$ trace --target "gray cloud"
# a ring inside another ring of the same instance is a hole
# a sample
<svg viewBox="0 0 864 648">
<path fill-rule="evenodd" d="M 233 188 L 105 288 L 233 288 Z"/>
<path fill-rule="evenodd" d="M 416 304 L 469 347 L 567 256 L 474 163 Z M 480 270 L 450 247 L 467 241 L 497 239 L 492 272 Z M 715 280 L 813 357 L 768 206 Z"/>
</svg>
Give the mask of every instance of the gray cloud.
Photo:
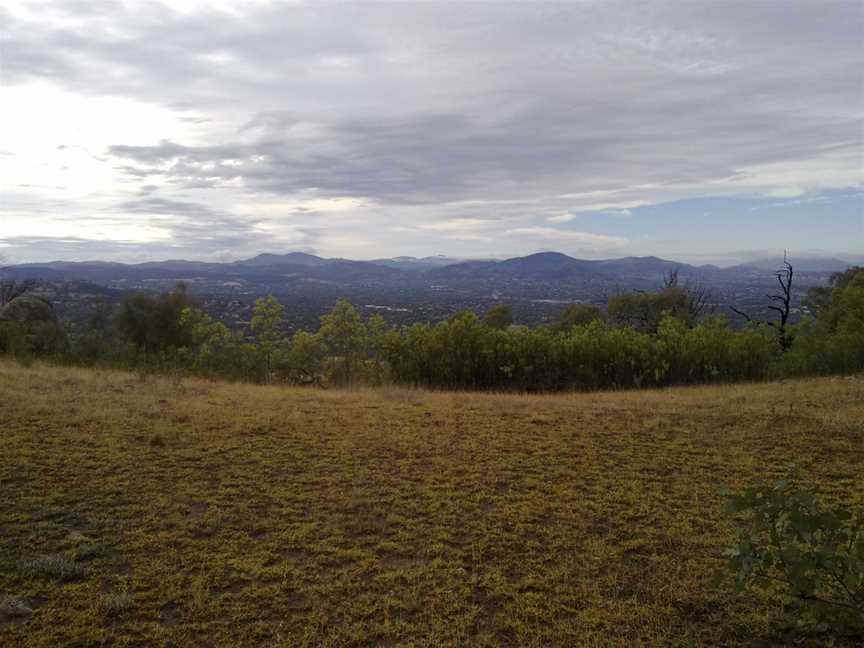
<svg viewBox="0 0 864 648">
<path fill-rule="evenodd" d="M 255 221 L 225 212 L 208 192 L 234 192 L 252 201 L 257 197 L 359 197 L 390 214 L 405 207 L 426 221 L 459 218 L 499 219 L 503 229 L 548 233 L 549 223 L 568 223 L 562 212 L 619 207 L 701 196 L 812 190 L 861 182 L 862 139 L 864 7 L 858 2 L 739 2 L 631 3 L 303 5 L 271 4 L 242 7 L 242 15 L 213 11 L 178 13 L 154 3 L 64 3 L 51 6 L 43 20 L 5 13 L 2 46 L 5 84 L 47 80 L 78 93 L 127 97 L 181 111 L 180 119 L 213 134 L 206 143 L 165 139 L 149 146 L 117 141 L 107 152 L 116 171 L 144 185 L 137 198 L 118 205 L 129 214 L 176 221 L 172 234 L 200 238 L 208 250 L 256 240 Z M 184 192 L 196 192 L 197 204 L 175 199 Z"/>
<path fill-rule="evenodd" d="M 163 232 L 164 236 L 149 240 L 142 246 L 141 241 L 81 236 L 38 236 L 16 235 L 0 229 L 0 252 L 14 261 L 34 260 L 43 261 L 81 259 L 106 259 L 141 260 L 140 251 L 146 247 L 147 254 L 173 258 L 186 258 L 251 256 L 262 250 L 284 247 L 313 249 L 321 234 L 313 229 L 300 227 L 293 229 L 288 236 L 275 235 L 260 228 L 260 221 L 251 217 L 218 210 L 197 202 L 146 196 L 112 205 L 85 217 L 95 231 L 131 220 Z M 80 223 L 84 217 L 77 215 L 62 215 L 65 205 L 57 203 L 45 209 L 60 214 L 54 218 L 57 223 Z"/>
<path fill-rule="evenodd" d="M 152 81 L 147 88 L 172 87 L 179 73 L 201 85 L 248 95 L 247 105 L 276 108 L 257 111 L 237 132 L 246 139 L 193 148 L 169 141 L 150 147 L 114 146 L 112 154 L 136 161 L 138 173 L 168 164 L 168 176 L 186 186 L 209 186 L 240 177 L 255 189 L 285 195 L 312 187 L 329 196 L 363 196 L 392 203 L 433 203 L 482 198 L 536 198 L 622 186 L 697 184 L 739 177 L 743 168 L 823 155 L 828 147 L 849 153 L 860 147 L 862 91 L 860 79 L 862 22 L 860 7 L 850 2 L 822 12 L 809 4 L 725 3 L 706 20 L 692 6 L 676 4 L 646 8 L 585 5 L 496 10 L 464 4 L 455 12 L 441 7 L 388 7 L 382 10 L 284 9 L 268 8 L 248 16 L 243 29 L 227 30 L 225 16 L 177 17 L 161 33 L 159 50 L 133 61 Z M 230 52 L 232 64 L 202 66 L 197 59 L 211 52 Z M 244 80 L 224 77 L 248 69 L 260 71 Z M 171 51 L 178 55 L 179 65 L 157 64 Z M 413 46 L 395 34 L 413 33 Z M 104 54 L 98 40 L 85 48 Z M 217 104 L 225 98 L 218 93 L 205 100 Z"/>
<path fill-rule="evenodd" d="M 142 250 L 140 242 L 120 240 L 101 240 L 75 237 L 22 236 L 0 237 L 0 256 L 9 263 L 26 262 L 42 262 L 76 260 L 106 260 L 118 258 L 127 261 L 148 261 L 153 253 L 172 258 L 189 250 L 179 245 L 149 244 L 146 252 Z"/>
<path fill-rule="evenodd" d="M 149 197 L 123 202 L 112 209 L 120 215 L 131 214 L 146 216 L 149 223 L 161 226 L 170 231 L 173 240 L 192 249 L 204 247 L 210 249 L 244 249 L 265 243 L 269 237 L 257 229 L 258 222 L 249 218 L 218 211 L 199 203 L 155 197 Z"/>
</svg>

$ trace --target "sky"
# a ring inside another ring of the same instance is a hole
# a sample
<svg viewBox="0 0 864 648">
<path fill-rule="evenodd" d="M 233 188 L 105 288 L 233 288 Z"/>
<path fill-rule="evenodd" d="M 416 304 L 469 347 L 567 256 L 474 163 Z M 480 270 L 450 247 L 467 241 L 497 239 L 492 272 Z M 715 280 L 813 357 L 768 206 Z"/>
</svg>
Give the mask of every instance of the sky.
<svg viewBox="0 0 864 648">
<path fill-rule="evenodd" d="M 7 262 L 93 259 L 131 261 L 170 259 L 234 260 L 265 252 L 303 251 L 358 260 L 397 256 L 511 257 L 551 249 L 585 259 L 653 255 L 684 261 L 727 265 L 782 253 L 833 256 L 864 255 L 864 2 L 782 0 L 653 1 L 308 3 L 174 0 L 170 2 L 66 0 L 44 3 L 13 0 L 0 7 L 0 256 Z"/>
</svg>

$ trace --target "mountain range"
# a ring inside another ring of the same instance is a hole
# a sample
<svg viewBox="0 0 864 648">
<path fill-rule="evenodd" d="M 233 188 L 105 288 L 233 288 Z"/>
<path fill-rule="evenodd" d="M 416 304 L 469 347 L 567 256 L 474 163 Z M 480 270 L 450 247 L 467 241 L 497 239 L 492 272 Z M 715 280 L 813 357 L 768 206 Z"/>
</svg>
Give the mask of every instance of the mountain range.
<svg viewBox="0 0 864 648">
<path fill-rule="evenodd" d="M 68 280 L 85 280 L 100 284 L 133 283 L 176 280 L 239 283 L 254 285 L 285 281 L 314 281 L 349 285 L 437 283 L 487 283 L 506 285 L 523 282 L 564 284 L 594 280 L 623 282 L 657 280 L 673 269 L 685 276 L 730 281 L 764 275 L 782 266 L 782 259 L 771 259 L 725 268 L 709 265 L 695 266 L 652 256 L 597 260 L 577 259 L 558 252 L 545 252 L 501 260 L 468 260 L 439 256 L 420 258 L 406 256 L 368 261 L 358 261 L 340 258 L 326 258 L 302 252 L 289 252 L 284 254 L 263 253 L 252 258 L 231 262 L 212 262 L 173 260 L 130 264 L 98 261 L 30 263 L 9 266 L 5 269 L 23 278 L 59 281 Z M 795 266 L 801 272 L 826 273 L 844 269 L 850 264 L 838 259 L 806 259 Z"/>
<path fill-rule="evenodd" d="M 385 313 L 390 321 L 401 324 L 439 320 L 464 309 L 482 312 L 496 303 L 509 303 L 521 323 L 536 323 L 553 320 L 564 305 L 576 302 L 602 304 L 619 291 L 651 291 L 659 288 L 670 271 L 677 271 L 683 283 L 694 282 L 708 289 L 717 312 L 728 312 L 726 305 L 733 304 L 756 316 L 766 308 L 766 295 L 777 289 L 773 272 L 781 267 L 782 259 L 724 268 L 711 265 L 697 266 L 652 256 L 597 260 L 578 259 L 554 251 L 500 260 L 459 259 L 443 256 L 416 258 L 407 256 L 366 261 L 323 257 L 297 251 L 280 254 L 266 253 L 233 262 L 211 262 L 176 260 L 127 264 L 103 261 L 30 263 L 0 268 L 1 275 L 38 281 L 40 294 L 52 301 L 61 317 L 75 326 L 86 326 L 96 304 L 118 304 L 129 291 L 167 291 L 179 280 L 187 282 L 209 313 L 232 326 L 242 328 L 250 317 L 255 298 L 272 293 L 289 306 L 286 317 L 290 329 L 317 327 L 320 315 L 330 310 L 335 300 L 344 297 L 368 312 Z M 799 300 L 811 286 L 824 285 L 832 272 L 846 267 L 842 262 L 809 262 L 796 264 L 796 290 Z"/>
</svg>

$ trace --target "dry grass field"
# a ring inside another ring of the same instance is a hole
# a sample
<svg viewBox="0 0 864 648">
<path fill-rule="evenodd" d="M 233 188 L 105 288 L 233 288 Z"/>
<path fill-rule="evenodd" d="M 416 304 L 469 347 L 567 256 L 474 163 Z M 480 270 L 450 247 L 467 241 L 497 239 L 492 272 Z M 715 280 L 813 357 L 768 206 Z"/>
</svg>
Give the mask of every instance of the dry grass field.
<svg viewBox="0 0 864 648">
<path fill-rule="evenodd" d="M 321 391 L 140 377 L 131 373 L 0 364 L 0 645 L 17 646 L 714 646 L 830 645 L 817 634 L 789 634 L 778 602 L 733 593 L 711 582 L 733 533 L 720 490 L 779 475 L 792 463 L 827 497 L 864 502 L 864 378 L 648 391 L 547 396 L 488 395 L 391 390 Z"/>
</svg>

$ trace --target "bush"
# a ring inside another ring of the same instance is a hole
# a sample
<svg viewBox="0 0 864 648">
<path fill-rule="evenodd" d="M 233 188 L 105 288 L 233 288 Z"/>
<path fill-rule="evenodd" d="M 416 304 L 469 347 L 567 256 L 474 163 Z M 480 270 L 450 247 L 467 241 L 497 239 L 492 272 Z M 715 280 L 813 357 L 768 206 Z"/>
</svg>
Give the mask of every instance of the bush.
<svg viewBox="0 0 864 648">
<path fill-rule="evenodd" d="M 23 328 L 12 322 L 0 322 L 0 351 L 24 361 L 47 357 L 73 365 L 121 367 L 134 370 L 261 383 L 282 382 L 305 385 L 398 384 L 443 389 L 508 390 L 535 392 L 658 387 L 864 371 L 864 270 L 845 273 L 828 294 L 819 293 L 819 318 L 802 322 L 787 331 L 792 347 L 781 349 L 775 329 L 755 321 L 737 330 L 723 317 L 701 317 L 693 294 L 670 283 L 659 293 L 617 295 L 609 302 L 608 318 L 595 306 L 571 305 L 557 323 L 533 327 L 509 325 L 509 309 L 498 306 L 482 318 L 469 311 L 457 313 L 443 321 L 394 328 L 378 315 L 364 320 L 349 302 L 341 299 L 329 314 L 323 316 L 317 332 L 298 331 L 289 342 L 283 330 L 283 306 L 273 297 L 257 299 L 251 332 L 232 330 L 197 307 L 184 285 L 158 296 L 132 295 L 123 305 L 112 332 L 110 312 L 103 308 L 94 313 L 90 329 L 72 338 L 70 344 L 32 346 Z"/>
<path fill-rule="evenodd" d="M 755 587 L 799 601 L 804 609 L 800 623 L 814 622 L 819 629 L 838 632 L 864 632 L 864 510 L 841 506 L 828 507 L 821 503 L 816 494 L 799 486 L 793 470 L 788 477 L 773 484 L 758 484 L 729 499 L 727 509 L 738 516 L 739 543 L 726 551 L 738 588 Z"/>
</svg>

